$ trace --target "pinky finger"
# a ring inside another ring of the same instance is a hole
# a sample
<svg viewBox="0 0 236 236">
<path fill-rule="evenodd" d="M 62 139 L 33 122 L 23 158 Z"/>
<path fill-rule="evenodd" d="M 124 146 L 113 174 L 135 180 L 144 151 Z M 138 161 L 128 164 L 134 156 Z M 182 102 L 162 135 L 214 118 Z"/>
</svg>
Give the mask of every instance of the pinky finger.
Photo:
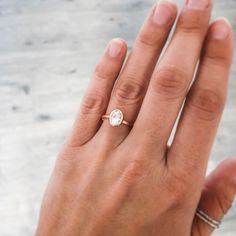
<svg viewBox="0 0 236 236">
<path fill-rule="evenodd" d="M 77 118 L 73 127 L 67 143 L 71 147 L 78 147 L 83 145 L 86 143 L 95 135 L 101 124 L 101 118 L 104 114 L 106 110 L 114 84 L 119 74 L 125 59 L 127 50 L 127 46 L 124 40 L 118 39 L 113 39 L 107 46 L 105 51 L 96 67 L 95 71 L 86 94 L 83 99 L 79 113 Z"/>
<path fill-rule="evenodd" d="M 208 215 L 212 218 L 216 220 L 221 220 L 227 212 L 231 207 L 236 193 L 236 159 L 228 159 L 221 163 L 217 168 L 206 180 L 204 190 L 203 190 L 198 209 L 202 211 Z M 206 236 L 210 236 L 214 229 L 199 218 L 195 217 L 192 229 L 192 236 L 200 236 L 198 235 Z"/>
</svg>

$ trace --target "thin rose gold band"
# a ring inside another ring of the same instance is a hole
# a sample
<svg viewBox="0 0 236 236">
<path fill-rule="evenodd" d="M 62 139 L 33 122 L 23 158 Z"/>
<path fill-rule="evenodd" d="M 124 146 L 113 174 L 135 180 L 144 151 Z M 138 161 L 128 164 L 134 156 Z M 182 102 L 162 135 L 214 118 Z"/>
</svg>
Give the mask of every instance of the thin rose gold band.
<svg viewBox="0 0 236 236">
<path fill-rule="evenodd" d="M 123 124 L 129 127 L 130 127 L 134 126 L 127 121 L 123 120 L 122 123 Z M 107 115 L 103 115 L 102 118 L 103 121 L 107 119 L 110 119 L 110 115 L 106 114 Z"/>
</svg>

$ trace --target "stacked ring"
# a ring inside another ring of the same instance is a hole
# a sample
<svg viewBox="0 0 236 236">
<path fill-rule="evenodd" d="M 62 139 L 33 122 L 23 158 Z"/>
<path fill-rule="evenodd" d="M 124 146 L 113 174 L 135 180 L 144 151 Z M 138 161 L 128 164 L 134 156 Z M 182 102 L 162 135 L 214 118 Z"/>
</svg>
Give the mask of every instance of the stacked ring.
<svg viewBox="0 0 236 236">
<path fill-rule="evenodd" d="M 198 209 L 197 208 L 196 215 L 196 216 L 207 224 L 211 226 L 212 228 L 217 229 L 220 227 L 221 221 L 216 220 L 212 218 L 208 215 L 202 211 Z"/>
</svg>

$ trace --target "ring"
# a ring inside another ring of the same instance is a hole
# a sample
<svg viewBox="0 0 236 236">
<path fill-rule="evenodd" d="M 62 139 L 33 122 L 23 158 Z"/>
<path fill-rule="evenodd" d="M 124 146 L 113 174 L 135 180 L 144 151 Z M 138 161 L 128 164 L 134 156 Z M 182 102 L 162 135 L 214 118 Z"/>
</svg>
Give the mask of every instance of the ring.
<svg viewBox="0 0 236 236">
<path fill-rule="evenodd" d="M 124 116 L 121 110 L 117 109 L 113 110 L 110 114 L 103 115 L 102 118 L 103 121 L 107 119 L 109 119 L 110 125 L 114 127 L 119 126 L 122 124 L 127 125 L 125 126 L 133 127 L 131 126 L 133 125 L 128 122 L 124 120 Z"/>
<path fill-rule="evenodd" d="M 216 220 L 212 218 L 208 215 L 202 211 L 198 209 L 197 208 L 196 215 L 196 216 L 210 226 L 215 229 L 218 229 L 220 227 L 221 221 Z"/>
</svg>

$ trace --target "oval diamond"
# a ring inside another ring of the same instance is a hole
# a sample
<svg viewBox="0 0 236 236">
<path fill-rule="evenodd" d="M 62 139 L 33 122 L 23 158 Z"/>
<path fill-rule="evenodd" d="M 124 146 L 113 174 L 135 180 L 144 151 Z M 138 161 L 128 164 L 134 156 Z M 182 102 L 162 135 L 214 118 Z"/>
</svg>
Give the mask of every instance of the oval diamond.
<svg viewBox="0 0 236 236">
<path fill-rule="evenodd" d="M 123 118 L 123 114 L 120 110 L 116 109 L 117 110 L 113 110 L 110 115 L 110 120 L 109 118 L 111 126 L 118 126 L 122 124 Z"/>
</svg>

